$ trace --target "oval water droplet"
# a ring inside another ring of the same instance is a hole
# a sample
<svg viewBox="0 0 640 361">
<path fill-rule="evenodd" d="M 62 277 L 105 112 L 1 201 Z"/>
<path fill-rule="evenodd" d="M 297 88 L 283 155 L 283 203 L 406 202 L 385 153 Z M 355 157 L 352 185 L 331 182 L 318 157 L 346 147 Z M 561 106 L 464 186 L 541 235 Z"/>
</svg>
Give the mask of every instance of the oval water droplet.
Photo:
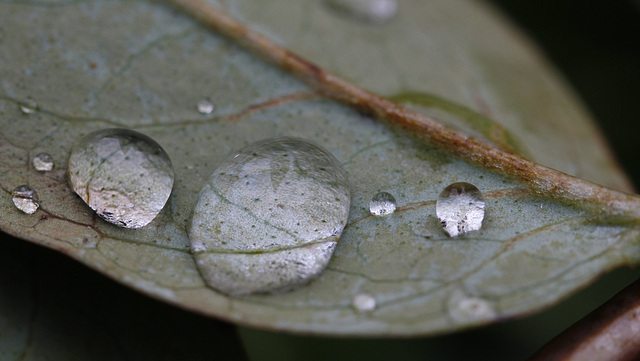
<svg viewBox="0 0 640 361">
<path fill-rule="evenodd" d="M 208 100 L 207 99 L 203 99 L 197 103 L 197 110 L 202 114 L 203 114 L 207 115 L 212 113 L 214 109 L 214 105 Z"/>
<path fill-rule="evenodd" d="M 396 208 L 396 200 L 392 194 L 385 192 L 380 192 L 373 196 L 370 202 L 370 214 L 377 216 L 382 216 L 391 214 L 395 212 Z"/>
<path fill-rule="evenodd" d="M 464 233 L 481 229 L 482 224 L 485 212 L 485 204 L 481 192 L 473 185 L 468 183 L 461 182 L 450 185 L 444 189 L 438 198 L 436 204 L 436 213 L 446 233 L 452 238 Z"/>
<path fill-rule="evenodd" d="M 23 101 L 19 103 L 19 108 L 22 113 L 26 115 L 34 113 L 38 108 L 38 106 L 35 100 L 29 97 Z"/>
<path fill-rule="evenodd" d="M 152 221 L 163 208 L 171 193 L 174 179 L 174 172 L 170 159 L 162 147 L 152 139 L 140 133 L 124 129 L 106 129 L 91 133 L 85 137 L 73 148 L 69 159 L 68 174 L 70 183 L 73 189 L 100 217 L 113 224 L 127 228 L 140 228 Z"/>
<path fill-rule="evenodd" d="M 25 213 L 29 214 L 33 214 L 39 207 L 38 198 L 37 194 L 34 189 L 27 185 L 21 185 L 12 190 L 12 200 L 15 206 L 20 210 Z"/>
<path fill-rule="evenodd" d="M 448 303 L 449 314 L 454 321 L 462 323 L 473 323 L 492 320 L 496 318 L 497 314 L 490 302 L 482 298 L 476 297 L 470 297 L 460 290 L 458 289 L 453 291 Z"/>
<path fill-rule="evenodd" d="M 249 145 L 219 165 L 201 191 L 192 217 L 189 235 L 194 256 L 205 281 L 213 288 L 230 295 L 286 291 L 307 284 L 324 270 L 346 223 L 350 204 L 350 192 L 346 174 L 337 160 L 324 149 L 305 140 L 287 137 L 282 137 L 262 141 Z"/>
<path fill-rule="evenodd" d="M 33 158 L 32 163 L 35 170 L 43 172 L 50 171 L 52 170 L 54 166 L 54 162 L 53 158 L 50 154 L 46 153 L 39 153 Z"/>
<path fill-rule="evenodd" d="M 371 23 L 380 24 L 387 22 L 396 14 L 398 5 L 397 0 L 325 0 L 328 5 L 337 11 L 354 18 Z"/>
<path fill-rule="evenodd" d="M 376 309 L 376 301 L 374 297 L 368 294 L 361 293 L 363 294 L 358 294 L 354 296 L 352 300 L 352 304 L 355 309 L 360 312 L 370 312 Z"/>
</svg>

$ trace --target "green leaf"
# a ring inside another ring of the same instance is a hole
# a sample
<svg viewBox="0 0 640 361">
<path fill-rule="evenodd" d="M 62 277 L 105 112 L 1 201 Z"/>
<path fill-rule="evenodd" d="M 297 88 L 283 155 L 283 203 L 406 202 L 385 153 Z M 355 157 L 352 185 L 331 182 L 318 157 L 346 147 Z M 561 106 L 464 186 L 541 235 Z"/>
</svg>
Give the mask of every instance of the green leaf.
<svg viewBox="0 0 640 361">
<path fill-rule="evenodd" d="M 182 307 L 243 324 L 275 329 L 329 334 L 410 335 L 444 332 L 533 312 L 557 301 L 602 273 L 621 264 L 640 262 L 638 229 L 633 222 L 608 220 L 597 213 L 530 193 L 518 183 L 445 154 L 420 141 L 342 105 L 317 97 L 309 87 L 161 3 L 132 1 L 63 1 L 55 2 L 0 2 L 0 46 L 0 185 L 6 194 L 0 200 L 0 227 L 8 233 L 60 251 L 137 290 Z M 274 1 L 257 3 L 249 0 L 227 2 L 224 9 L 263 34 L 357 84 L 395 99 L 475 136 L 558 169 L 616 188 L 629 188 L 584 112 L 540 57 L 491 11 L 476 3 L 403 1 L 395 18 L 385 25 L 374 26 L 337 15 L 321 2 Z M 229 298 L 206 287 L 191 256 L 186 228 L 200 188 L 219 163 L 235 150 L 262 138 L 285 135 L 303 137 L 323 145 L 342 162 L 351 180 L 352 200 L 349 222 L 328 267 L 319 279 L 299 290 L 283 294 Z M 70 190 L 65 177 L 66 160 L 73 143 L 89 132 L 108 127 L 127 127 L 147 134 L 163 146 L 173 161 L 176 173 L 174 191 L 165 208 L 152 224 L 139 230 L 120 229 L 101 220 Z M 484 194 L 487 204 L 483 229 L 458 238 L 447 238 L 435 216 L 435 199 L 448 184 L 460 181 L 474 183 Z M 19 184 L 29 184 L 39 193 L 41 208 L 32 215 L 23 214 L 12 205 L 10 191 Z M 398 201 L 398 210 L 391 216 L 378 218 L 368 215 L 368 202 L 377 191 L 391 192 Z M 378 308 L 362 314 L 351 307 L 352 298 L 360 292 L 375 296 Z M 29 163 L 39 152 L 49 152 L 57 162 L 53 172 L 39 173 Z M 212 115 L 198 114 L 195 104 L 206 97 L 216 105 Z M 18 107 L 30 97 L 37 101 L 37 112 L 24 115 Z"/>
</svg>

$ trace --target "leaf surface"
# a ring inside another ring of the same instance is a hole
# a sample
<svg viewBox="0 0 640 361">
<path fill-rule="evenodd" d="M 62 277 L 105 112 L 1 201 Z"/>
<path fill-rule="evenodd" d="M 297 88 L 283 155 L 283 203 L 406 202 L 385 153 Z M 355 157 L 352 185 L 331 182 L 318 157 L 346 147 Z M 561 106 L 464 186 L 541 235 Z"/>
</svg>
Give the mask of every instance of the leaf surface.
<svg viewBox="0 0 640 361">
<path fill-rule="evenodd" d="M 454 158 L 354 110 L 317 96 L 303 83 L 206 29 L 163 3 L 132 1 L 84 1 L 20 2 L 0 1 L 0 47 L 0 184 L 6 195 L 0 198 L 1 228 L 9 234 L 58 250 L 135 289 L 187 309 L 249 325 L 275 329 L 328 334 L 411 335 L 444 332 L 532 312 L 560 299 L 608 269 L 640 260 L 638 229 L 633 223 L 611 223 L 595 214 L 548 198 L 531 196 L 520 184 Z M 553 167 L 619 189 L 629 188 L 584 112 L 544 62 L 519 35 L 490 10 L 475 2 L 403 1 L 395 18 L 386 25 L 372 26 L 337 14 L 319 2 L 278 1 L 269 2 L 231 1 L 215 4 L 260 32 L 355 83 L 406 104 L 470 134 Z M 351 182 L 352 200 L 349 221 L 329 266 L 318 280 L 299 290 L 279 295 L 259 295 L 230 298 L 205 287 L 191 255 L 186 230 L 199 190 L 220 161 L 247 144 L 268 137 L 285 135 L 306 138 L 324 146 L 343 163 Z M 90 132 L 109 127 L 127 127 L 147 134 L 164 147 L 176 168 L 175 187 L 166 207 L 150 225 L 139 230 L 121 229 L 100 220 L 68 187 L 64 173 L 71 145 Z M 485 222 L 481 231 L 452 239 L 446 236 L 435 216 L 435 199 L 448 184 L 461 181 L 472 183 L 482 191 L 487 202 Z M 12 205 L 10 191 L 21 184 L 29 184 L 39 193 L 41 209 L 32 215 L 22 214 Z M 384 217 L 369 216 L 369 200 L 378 190 L 392 193 L 399 203 L 395 214 Z M 29 160 L 40 152 L 49 152 L 57 162 L 53 172 L 41 173 L 34 170 Z M 378 305 L 373 312 L 359 313 L 350 304 L 358 293 L 373 294 Z M 216 105 L 210 116 L 197 113 L 196 103 L 206 97 Z M 30 96 L 38 103 L 37 112 L 23 115 L 19 106 Z"/>
</svg>

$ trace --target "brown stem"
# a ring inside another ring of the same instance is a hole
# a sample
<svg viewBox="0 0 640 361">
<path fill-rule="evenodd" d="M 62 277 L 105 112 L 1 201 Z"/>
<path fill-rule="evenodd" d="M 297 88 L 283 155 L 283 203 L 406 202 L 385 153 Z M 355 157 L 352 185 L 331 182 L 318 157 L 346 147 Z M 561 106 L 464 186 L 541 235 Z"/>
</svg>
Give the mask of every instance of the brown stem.
<svg viewBox="0 0 640 361">
<path fill-rule="evenodd" d="M 600 361 L 631 361 L 640 359 L 640 297 L 640 279 L 633 284 L 627 287 L 612 299 L 583 319 L 572 326 L 532 356 L 528 361 Z"/>
<path fill-rule="evenodd" d="M 200 0 L 167 0 L 207 26 L 243 45 L 250 50 L 300 78 L 324 96 L 358 108 L 391 124 L 396 125 L 448 152 L 463 159 L 490 169 L 506 176 L 520 181 L 530 187 L 534 193 L 567 201 L 610 215 L 640 218 L 640 197 L 622 192 L 613 190 L 541 165 L 478 140 L 451 129 L 426 116 L 401 106 L 350 83 L 322 69 L 318 66 L 296 54 L 278 45 Z"/>
</svg>

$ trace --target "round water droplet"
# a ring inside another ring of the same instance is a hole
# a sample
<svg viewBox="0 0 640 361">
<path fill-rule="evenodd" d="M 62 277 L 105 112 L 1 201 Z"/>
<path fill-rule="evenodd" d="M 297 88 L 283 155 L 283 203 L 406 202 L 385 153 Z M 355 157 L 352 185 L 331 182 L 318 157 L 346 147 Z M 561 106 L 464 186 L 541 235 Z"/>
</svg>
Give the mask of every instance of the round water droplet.
<svg viewBox="0 0 640 361">
<path fill-rule="evenodd" d="M 380 192 L 374 195 L 370 203 L 370 214 L 377 216 L 382 216 L 391 214 L 395 212 L 396 208 L 396 199 L 390 193 L 384 192 Z"/>
<path fill-rule="evenodd" d="M 482 321 L 488 321 L 494 319 L 498 315 L 490 302 L 482 298 L 476 297 L 470 297 L 460 290 L 454 290 L 448 302 L 448 306 L 449 312 L 453 320 L 457 322 L 472 323 Z"/>
<path fill-rule="evenodd" d="M 360 312 L 369 312 L 373 311 L 376 307 L 376 301 L 374 297 L 368 294 L 358 294 L 352 298 L 352 304 L 355 309 Z"/>
<path fill-rule="evenodd" d="M 208 115 L 209 114 L 213 112 L 214 108 L 214 106 L 209 100 L 203 99 L 197 103 L 197 110 L 202 114 Z"/>
<path fill-rule="evenodd" d="M 127 228 L 140 228 L 152 221 L 163 208 L 171 193 L 174 179 L 174 173 L 170 159 L 160 145 L 146 135 L 126 129 L 105 129 L 87 135 L 73 148 L 69 160 L 68 177 L 73 190 L 101 217 L 112 224 Z"/>
<path fill-rule="evenodd" d="M 452 184 L 445 188 L 438 198 L 436 204 L 436 213 L 445 231 L 449 236 L 454 237 L 467 232 L 479 230 L 481 227 L 485 212 L 485 203 L 481 193 L 474 185 L 467 183 L 462 182 Z"/>
<path fill-rule="evenodd" d="M 34 157 L 32 161 L 34 168 L 38 171 L 44 172 L 53 170 L 54 165 L 54 161 L 52 156 L 47 153 L 40 153 Z"/>
<path fill-rule="evenodd" d="M 350 192 L 346 174 L 337 160 L 325 150 L 305 140 L 286 137 L 265 140 L 249 145 L 219 165 L 201 191 L 192 218 L 189 236 L 198 267 L 206 282 L 212 287 L 224 293 L 232 295 L 286 291 L 306 284 L 321 274 L 327 264 L 346 223 L 350 204 Z"/>
<path fill-rule="evenodd" d="M 19 103 L 19 107 L 21 112 L 26 115 L 34 113 L 38 108 L 38 106 L 35 100 L 29 97 L 30 98 L 27 98 L 23 101 Z"/>
<path fill-rule="evenodd" d="M 12 190 L 12 200 L 15 206 L 19 209 L 25 213 L 29 214 L 33 214 L 39 207 L 38 198 L 37 194 L 34 189 L 27 185 L 21 185 Z"/>
<path fill-rule="evenodd" d="M 334 9 L 347 15 L 358 19 L 364 21 L 377 24 L 381 24 L 387 22 L 396 14 L 398 5 L 397 0 L 325 0 L 328 5 Z"/>
</svg>

